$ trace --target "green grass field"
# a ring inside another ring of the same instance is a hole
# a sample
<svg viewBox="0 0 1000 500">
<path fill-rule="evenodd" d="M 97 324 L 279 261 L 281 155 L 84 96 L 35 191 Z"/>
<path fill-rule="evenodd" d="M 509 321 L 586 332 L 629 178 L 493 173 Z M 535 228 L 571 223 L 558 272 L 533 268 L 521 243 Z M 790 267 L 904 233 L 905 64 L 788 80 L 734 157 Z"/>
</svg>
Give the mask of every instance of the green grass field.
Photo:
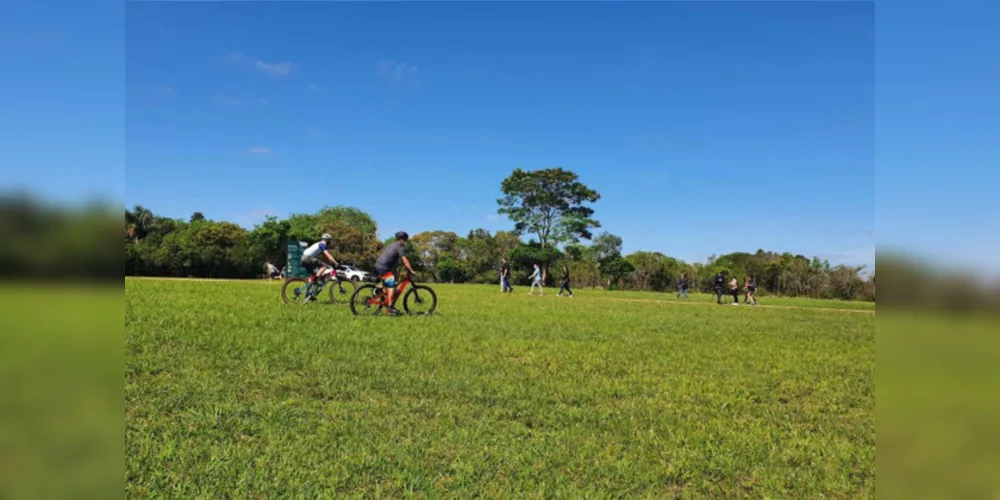
<svg viewBox="0 0 1000 500">
<path fill-rule="evenodd" d="M 439 296 L 438 314 L 432 317 L 354 318 L 346 306 L 314 304 L 297 308 L 280 303 L 278 283 L 125 280 L 125 365 L 126 497 L 164 496 L 186 498 L 448 497 L 461 498 L 697 497 L 848 498 L 875 496 L 875 305 L 762 297 L 763 308 L 716 306 L 712 297 L 698 295 L 689 303 L 677 303 L 671 294 L 577 291 L 577 298 L 528 297 L 523 286 L 514 295 L 500 296 L 497 286 L 433 285 Z"/>
</svg>

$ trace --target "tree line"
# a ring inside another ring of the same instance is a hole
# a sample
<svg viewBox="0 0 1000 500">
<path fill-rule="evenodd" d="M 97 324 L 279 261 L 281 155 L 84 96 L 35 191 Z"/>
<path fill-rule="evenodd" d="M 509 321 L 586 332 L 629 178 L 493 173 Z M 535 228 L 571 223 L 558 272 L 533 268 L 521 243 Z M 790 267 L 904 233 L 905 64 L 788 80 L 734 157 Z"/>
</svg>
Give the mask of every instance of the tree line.
<svg viewBox="0 0 1000 500">
<path fill-rule="evenodd" d="M 503 197 L 497 200 L 498 210 L 515 224 L 510 231 L 473 230 L 464 235 L 440 229 L 412 234 L 406 251 L 423 280 L 451 283 L 498 283 L 501 257 L 507 257 L 512 267 L 512 283 L 526 285 L 533 263 L 541 264 L 548 286 L 556 283 L 547 270 L 567 266 L 575 287 L 666 292 L 676 290 L 682 273 L 687 273 L 693 291 L 711 292 L 715 275 L 723 271 L 741 280 L 747 274 L 755 276 L 760 293 L 851 300 L 874 300 L 874 273 L 863 278 L 863 267 L 834 266 L 816 257 L 764 251 L 713 256 L 703 263 L 689 263 L 652 250 L 622 255 L 622 238 L 605 231 L 592 234 L 601 227 L 589 205 L 599 200 L 599 194 L 581 183 L 572 171 L 557 168 L 533 171 L 515 170 L 501 185 Z M 229 222 L 208 220 L 202 213 L 193 213 L 187 221 L 163 217 L 140 205 L 125 211 L 125 275 L 227 278 L 252 278 L 262 274 L 265 261 L 284 267 L 287 240 L 313 242 L 324 232 L 332 234 L 331 249 L 339 261 L 369 270 L 387 242 L 379 240 L 376 220 L 360 208 L 341 206 L 325 207 L 313 214 L 295 214 L 285 219 L 270 217 L 250 230 Z"/>
</svg>

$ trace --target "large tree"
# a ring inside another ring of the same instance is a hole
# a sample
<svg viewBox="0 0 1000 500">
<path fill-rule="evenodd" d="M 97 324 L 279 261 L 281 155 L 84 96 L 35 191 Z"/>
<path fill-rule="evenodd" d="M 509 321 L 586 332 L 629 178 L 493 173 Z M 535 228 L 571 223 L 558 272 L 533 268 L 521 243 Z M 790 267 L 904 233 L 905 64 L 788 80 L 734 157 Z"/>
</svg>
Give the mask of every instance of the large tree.
<svg viewBox="0 0 1000 500">
<path fill-rule="evenodd" d="M 517 169 L 503 181 L 501 187 L 504 197 L 497 200 L 499 206 L 498 213 L 507 216 L 515 223 L 515 231 L 520 234 L 526 232 L 534 234 L 543 248 L 592 238 L 591 229 L 600 227 L 600 223 L 592 218 L 594 211 L 584 204 L 599 201 L 600 194 L 578 181 L 578 174 L 559 168 L 530 171 Z"/>
<path fill-rule="evenodd" d="M 506 216 L 515 223 L 515 232 L 520 235 L 526 232 L 536 236 L 541 248 L 555 247 L 567 243 L 576 243 L 583 239 L 589 240 L 592 236 L 591 229 L 600 227 L 600 223 L 592 218 L 594 210 L 585 205 L 600 200 L 600 194 L 580 182 L 576 173 L 560 168 L 553 168 L 531 171 L 516 169 L 502 182 L 501 189 L 504 197 L 497 200 L 499 206 L 498 213 Z M 543 267 L 543 276 L 548 270 Z"/>
<path fill-rule="evenodd" d="M 430 231 L 416 234 L 410 239 L 417 254 L 410 257 L 414 261 L 419 260 L 425 271 L 429 272 L 435 281 L 454 281 L 460 274 L 454 268 L 458 250 L 458 243 L 459 237 L 455 232 L 437 231 Z M 443 262 L 447 262 L 447 278 L 442 278 L 439 272 L 439 265 Z"/>
<path fill-rule="evenodd" d="M 621 256 L 622 243 L 622 238 L 614 235 L 608 232 L 602 232 L 594 241 L 592 247 L 594 256 L 598 264 L 600 270 L 607 280 L 605 285 L 610 288 L 635 269 L 634 265 Z"/>
<path fill-rule="evenodd" d="M 247 246 L 251 256 L 257 262 L 270 262 L 280 268 L 286 264 L 286 244 L 290 228 L 288 221 L 279 221 L 275 216 L 268 216 L 265 221 L 257 225 L 247 236 Z"/>
</svg>

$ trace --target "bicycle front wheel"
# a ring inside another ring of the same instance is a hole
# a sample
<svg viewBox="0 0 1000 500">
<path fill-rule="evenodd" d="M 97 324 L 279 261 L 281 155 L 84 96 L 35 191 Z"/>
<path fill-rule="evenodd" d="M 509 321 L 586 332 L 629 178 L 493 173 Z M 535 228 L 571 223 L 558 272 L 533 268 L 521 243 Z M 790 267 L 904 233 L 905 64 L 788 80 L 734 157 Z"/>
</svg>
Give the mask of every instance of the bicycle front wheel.
<svg viewBox="0 0 1000 500">
<path fill-rule="evenodd" d="M 290 304 L 299 305 L 307 303 L 309 299 L 307 293 L 309 285 L 305 278 L 293 278 L 286 279 L 282 286 L 281 293 L 281 297 L 286 304 Z"/>
<path fill-rule="evenodd" d="M 348 304 L 357 288 L 357 284 L 348 280 L 340 280 L 329 284 L 329 297 L 332 304 Z"/>
<path fill-rule="evenodd" d="M 383 306 L 381 293 L 375 285 L 367 284 L 358 288 L 351 297 L 350 304 L 351 311 L 355 315 L 377 315 L 381 313 Z"/>
<path fill-rule="evenodd" d="M 429 287 L 422 285 L 415 285 L 406 293 L 403 299 L 403 306 L 407 314 L 414 315 L 428 315 L 433 313 L 436 308 L 437 300 L 435 292 Z"/>
</svg>

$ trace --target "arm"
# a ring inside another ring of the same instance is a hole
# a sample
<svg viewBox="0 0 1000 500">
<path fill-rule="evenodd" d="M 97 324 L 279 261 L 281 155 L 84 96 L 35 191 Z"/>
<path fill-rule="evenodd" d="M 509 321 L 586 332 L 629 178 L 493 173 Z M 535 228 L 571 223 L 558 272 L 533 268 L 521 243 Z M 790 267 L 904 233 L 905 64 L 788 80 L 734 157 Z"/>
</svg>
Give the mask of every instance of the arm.
<svg viewBox="0 0 1000 500">
<path fill-rule="evenodd" d="M 338 265 L 340 264 L 336 261 L 328 250 L 324 250 L 324 254 L 327 259 L 334 265 Z"/>
<path fill-rule="evenodd" d="M 412 269 L 411 264 L 408 258 L 404 255 L 402 257 L 402 261 L 405 267 L 411 275 L 412 274 L 416 274 L 416 272 Z"/>
</svg>

